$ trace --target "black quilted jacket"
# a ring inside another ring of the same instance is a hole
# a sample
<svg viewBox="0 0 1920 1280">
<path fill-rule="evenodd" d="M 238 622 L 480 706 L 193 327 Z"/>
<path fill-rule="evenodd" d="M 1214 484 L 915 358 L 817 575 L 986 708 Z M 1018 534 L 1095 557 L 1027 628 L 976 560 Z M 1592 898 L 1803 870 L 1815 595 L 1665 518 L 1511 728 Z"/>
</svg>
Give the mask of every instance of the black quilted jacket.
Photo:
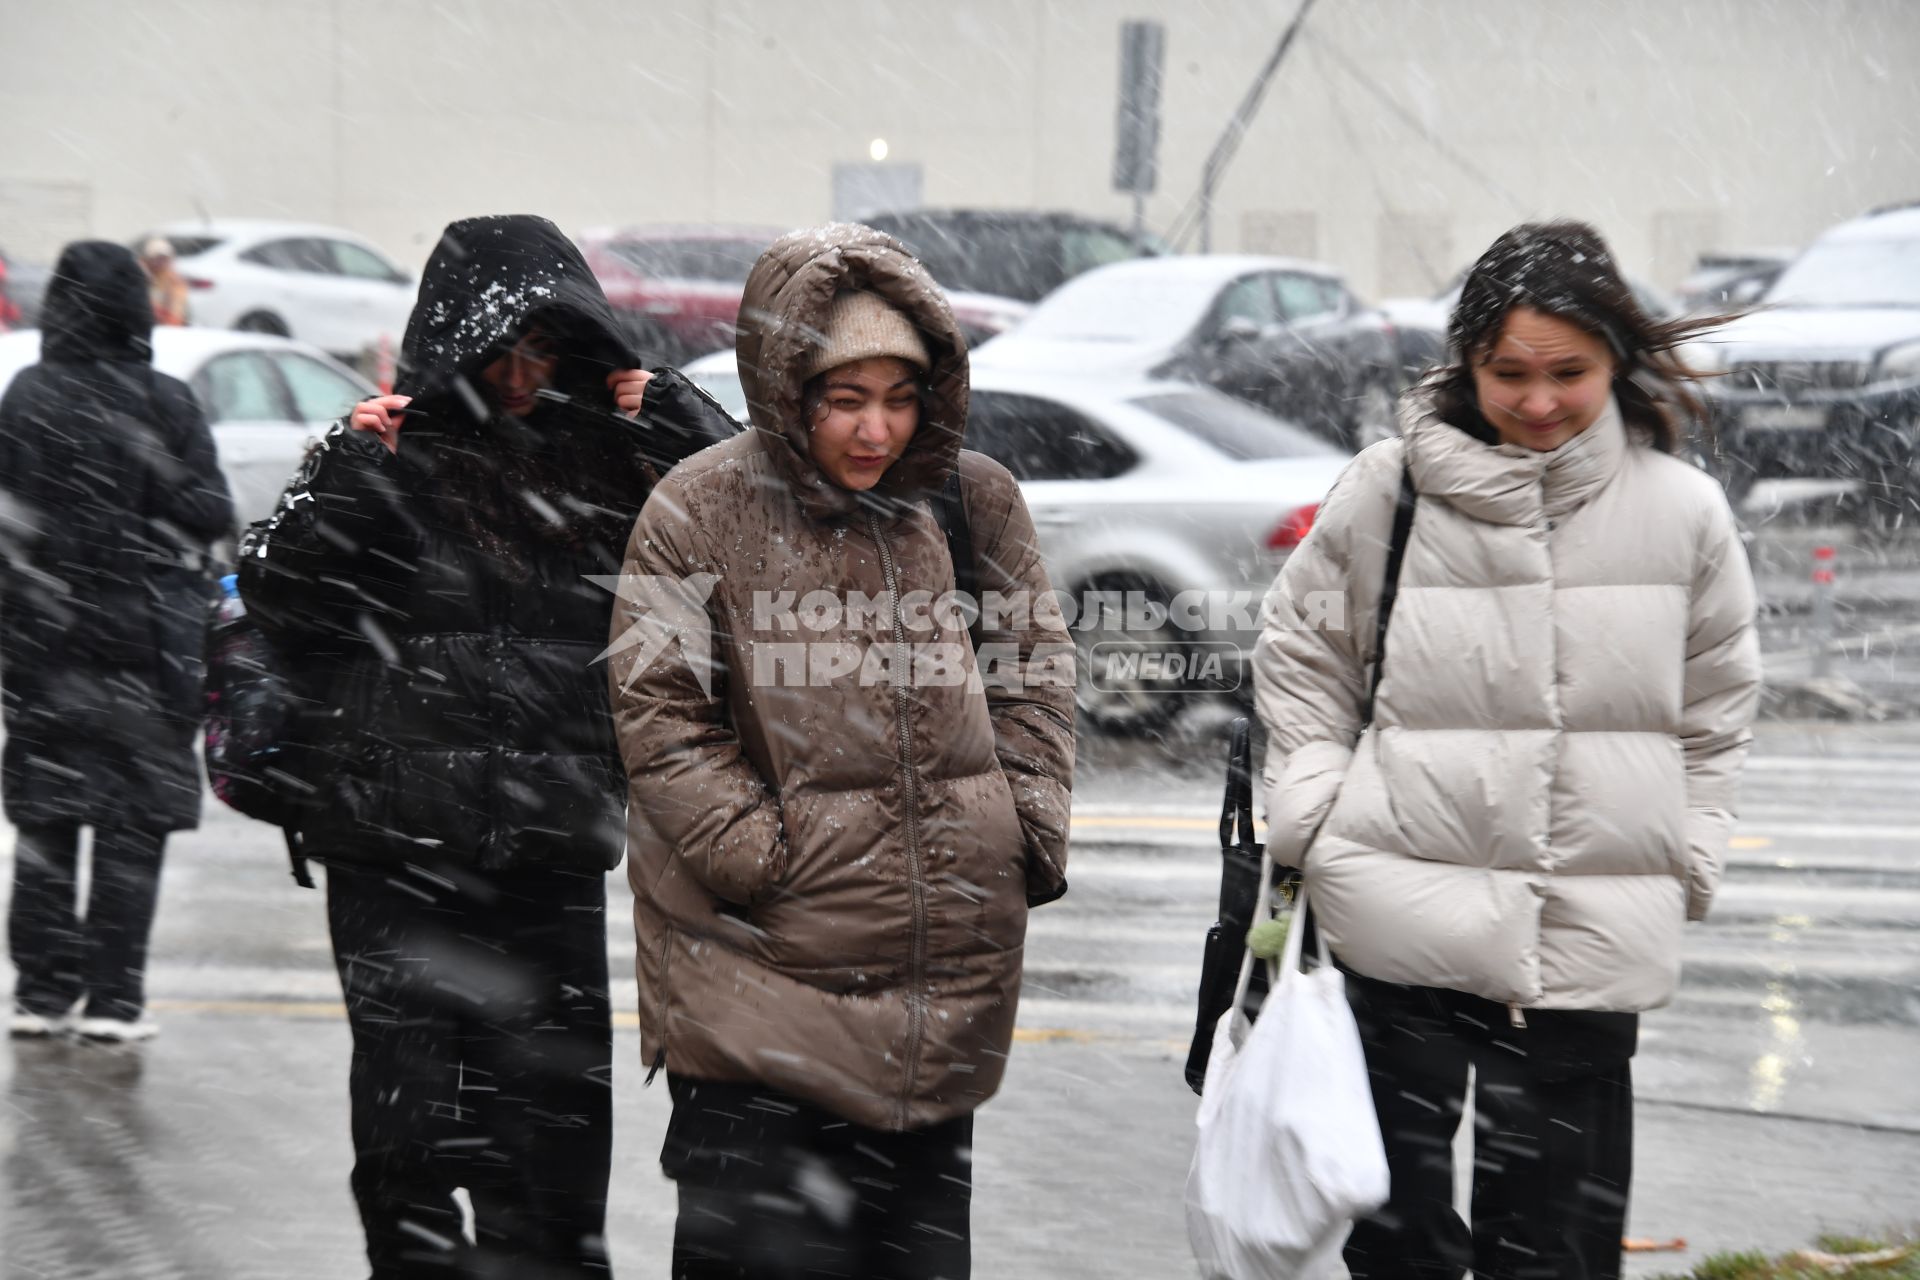
<svg viewBox="0 0 1920 1280">
<path fill-rule="evenodd" d="M 430 258 L 404 344 L 399 392 L 415 396 L 393 454 L 371 435 L 336 426 L 284 495 L 275 516 L 251 530 L 242 548 L 241 597 L 276 647 L 297 666 L 325 709 L 311 732 L 303 772 L 314 792 L 300 835 L 303 853 L 320 859 L 368 864 L 444 859 L 488 869 L 540 865 L 600 871 L 618 864 L 624 844 L 625 783 L 610 724 L 604 650 L 624 543 L 658 473 L 733 429 L 725 415 L 675 374 L 664 373 L 649 391 L 649 412 L 637 425 L 615 416 L 604 376 L 634 358 L 601 291 L 573 246 L 546 220 L 515 216 L 453 223 Z M 476 374 L 534 322 L 560 336 L 563 357 L 552 397 L 525 420 L 489 413 Z"/>
</svg>

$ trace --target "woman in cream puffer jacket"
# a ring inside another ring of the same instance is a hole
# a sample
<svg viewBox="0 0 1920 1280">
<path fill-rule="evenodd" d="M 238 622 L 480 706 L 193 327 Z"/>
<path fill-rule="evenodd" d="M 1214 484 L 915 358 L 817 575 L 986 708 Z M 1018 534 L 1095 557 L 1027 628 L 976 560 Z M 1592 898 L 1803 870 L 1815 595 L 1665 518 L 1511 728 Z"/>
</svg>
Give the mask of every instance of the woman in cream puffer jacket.
<svg viewBox="0 0 1920 1280">
<path fill-rule="evenodd" d="M 1718 881 L 1759 680 L 1752 581 L 1727 501 L 1707 474 L 1671 455 L 1688 375 L 1670 353 L 1695 327 L 1658 325 L 1639 312 L 1597 234 L 1575 223 L 1516 227 L 1471 271 L 1449 333 L 1453 361 L 1408 398 L 1402 436 L 1358 456 L 1274 586 L 1255 662 L 1260 714 L 1268 729 L 1268 839 L 1278 862 L 1303 867 L 1314 914 L 1349 979 L 1393 1172 L 1393 1200 L 1350 1239 L 1346 1260 L 1356 1278 L 1471 1266 L 1480 1277 L 1617 1275 L 1630 1162 L 1630 1059 L 1640 1012 L 1669 1002 L 1677 985 L 1683 923 L 1705 916 Z M 1379 597 L 1403 471 L 1418 495 L 1386 639 L 1372 724 L 1363 724 Z M 1477 1153 L 1472 1232 L 1453 1214 L 1449 1142 L 1473 1064 L 1481 1132 L 1498 1135 Z"/>
</svg>

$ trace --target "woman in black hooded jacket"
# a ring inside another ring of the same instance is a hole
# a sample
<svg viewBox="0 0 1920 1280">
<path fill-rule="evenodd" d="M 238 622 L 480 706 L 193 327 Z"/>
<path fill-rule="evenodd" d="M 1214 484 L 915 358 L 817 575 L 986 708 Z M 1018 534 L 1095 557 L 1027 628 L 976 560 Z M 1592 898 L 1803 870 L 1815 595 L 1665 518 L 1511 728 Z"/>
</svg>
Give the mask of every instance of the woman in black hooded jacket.
<svg viewBox="0 0 1920 1280">
<path fill-rule="evenodd" d="M 330 434 L 241 553 L 242 600 L 321 706 L 301 774 L 313 791 L 296 839 L 301 853 L 327 864 L 330 926 L 355 1046 L 350 1082 L 357 1196 L 375 1275 L 606 1275 L 603 1229 L 610 1154 L 610 1037 L 604 875 L 623 856 L 625 780 L 612 733 L 603 651 L 625 541 L 658 473 L 730 428 L 724 416 L 671 373 L 648 385 L 649 416 L 636 423 L 615 413 L 646 381 L 601 290 L 573 245 L 546 219 L 507 215 L 452 223 L 429 259 L 403 344 L 398 394 L 364 404 Z M 478 1243 L 464 1245 L 453 1190 L 470 1194 Z M 675 432 L 660 414 L 678 404 L 696 428 Z"/>
<path fill-rule="evenodd" d="M 40 361 L 17 375 L 0 405 L 0 693 L 5 716 L 4 793 L 6 813 L 18 829 L 8 937 L 18 973 L 11 1033 L 26 1036 L 51 1034 L 83 1000 L 76 1028 L 83 1036 L 124 1041 L 149 1038 L 157 1028 L 145 1015 L 144 970 L 166 835 L 198 824 L 202 789 L 192 741 L 200 716 L 206 615 L 212 584 L 205 561 L 209 542 L 229 532 L 234 515 L 208 427 L 186 386 L 152 369 L 146 275 L 129 249 L 89 240 L 66 247 L 47 290 Z M 84 921 L 76 911 L 76 867 L 81 827 L 93 829 L 92 881 Z"/>
</svg>

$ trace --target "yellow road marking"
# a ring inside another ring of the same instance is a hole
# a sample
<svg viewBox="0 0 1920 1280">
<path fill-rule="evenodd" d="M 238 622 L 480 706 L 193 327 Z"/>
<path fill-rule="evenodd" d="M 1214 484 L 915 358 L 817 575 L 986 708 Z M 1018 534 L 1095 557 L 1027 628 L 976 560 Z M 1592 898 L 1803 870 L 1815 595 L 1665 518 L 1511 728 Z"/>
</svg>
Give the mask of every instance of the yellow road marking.
<svg viewBox="0 0 1920 1280">
<path fill-rule="evenodd" d="M 1216 820 L 1202 818 L 1159 815 L 1123 816 L 1113 814 L 1071 818 L 1072 828 L 1115 828 L 1207 831 L 1216 829 L 1218 824 Z"/>
<path fill-rule="evenodd" d="M 1163 815 L 1090 815 L 1071 819 L 1071 830 L 1126 829 L 1192 831 L 1212 831 L 1217 829 L 1217 819 Z M 1739 836 L 1730 838 L 1729 847 L 1736 850 L 1758 850 L 1772 847 L 1774 842 L 1771 838 L 1756 836 Z M 1265 833 L 1265 823 L 1258 823 L 1257 833 Z"/>
<path fill-rule="evenodd" d="M 276 1017 L 303 1019 L 342 1019 L 345 1015 L 344 1003 L 319 1001 L 286 1001 L 234 999 L 224 1000 L 176 1000 L 160 999 L 149 1002 L 155 1012 Z"/>
<path fill-rule="evenodd" d="M 155 1013 L 259 1017 L 316 1020 L 343 1020 L 346 1006 L 340 1002 L 235 999 L 209 1000 L 159 999 L 149 1003 Z M 1020 1043 L 1092 1043 L 1101 1041 L 1153 1039 L 1149 1037 L 1126 1036 L 1069 1028 L 1017 1028 L 1013 1039 Z M 617 1028 L 631 1030 L 639 1027 L 637 1012 L 617 1011 L 612 1014 L 612 1024 Z"/>
</svg>

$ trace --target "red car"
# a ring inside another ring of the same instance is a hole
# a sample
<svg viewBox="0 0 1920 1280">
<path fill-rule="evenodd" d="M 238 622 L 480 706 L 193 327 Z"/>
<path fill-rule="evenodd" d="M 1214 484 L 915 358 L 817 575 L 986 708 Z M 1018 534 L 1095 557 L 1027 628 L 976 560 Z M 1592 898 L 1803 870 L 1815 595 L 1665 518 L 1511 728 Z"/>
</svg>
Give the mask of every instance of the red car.
<svg viewBox="0 0 1920 1280">
<path fill-rule="evenodd" d="M 664 226 L 588 232 L 575 238 L 616 311 L 627 320 L 646 363 L 678 364 L 732 344 L 744 283 L 754 261 L 784 230 L 773 228 L 695 226 Z"/>
<path fill-rule="evenodd" d="M 616 311 L 626 318 L 646 364 L 680 364 L 734 343 L 734 327 L 746 277 L 755 259 L 785 230 L 774 228 L 695 226 L 658 226 L 587 232 L 575 238 Z M 1031 307 L 1014 299 L 949 290 L 949 299 L 957 322 L 970 344 L 976 345 L 1014 325 Z"/>
</svg>

